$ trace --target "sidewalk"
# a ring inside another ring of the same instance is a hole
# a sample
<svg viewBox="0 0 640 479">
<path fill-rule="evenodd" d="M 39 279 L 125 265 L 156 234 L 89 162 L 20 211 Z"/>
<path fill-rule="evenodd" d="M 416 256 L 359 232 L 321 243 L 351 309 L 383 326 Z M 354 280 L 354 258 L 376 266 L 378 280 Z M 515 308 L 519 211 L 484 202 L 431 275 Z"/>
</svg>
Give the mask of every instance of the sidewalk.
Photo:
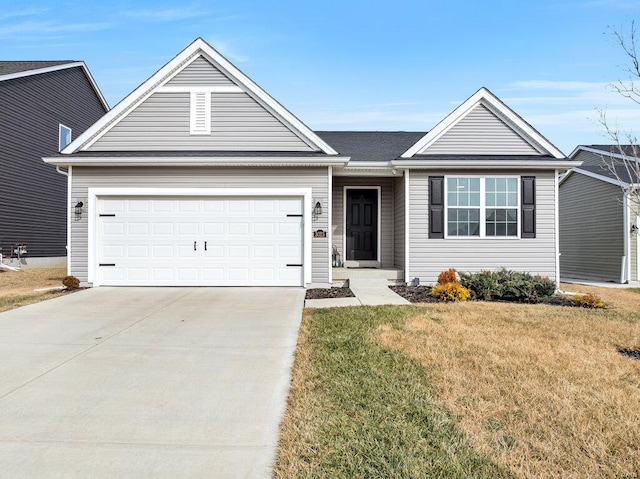
<svg viewBox="0 0 640 479">
<path fill-rule="evenodd" d="M 349 286 L 355 297 L 342 298 L 312 299 L 305 300 L 305 307 L 312 308 L 323 308 L 353 306 L 368 305 L 386 305 L 390 304 L 401 305 L 409 304 L 411 303 L 388 288 L 387 281 L 383 279 L 349 279 Z"/>
</svg>

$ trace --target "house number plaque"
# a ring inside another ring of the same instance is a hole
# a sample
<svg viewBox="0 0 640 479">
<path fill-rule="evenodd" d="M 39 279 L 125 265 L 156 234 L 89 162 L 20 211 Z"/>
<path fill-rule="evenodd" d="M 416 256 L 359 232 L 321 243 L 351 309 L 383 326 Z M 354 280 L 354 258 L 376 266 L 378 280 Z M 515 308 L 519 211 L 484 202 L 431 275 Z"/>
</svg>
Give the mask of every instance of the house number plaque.
<svg viewBox="0 0 640 479">
<path fill-rule="evenodd" d="M 322 230 L 316 230 L 315 232 L 314 230 L 313 237 L 316 238 L 326 238 L 327 236 L 327 235 L 326 231 Z"/>
</svg>

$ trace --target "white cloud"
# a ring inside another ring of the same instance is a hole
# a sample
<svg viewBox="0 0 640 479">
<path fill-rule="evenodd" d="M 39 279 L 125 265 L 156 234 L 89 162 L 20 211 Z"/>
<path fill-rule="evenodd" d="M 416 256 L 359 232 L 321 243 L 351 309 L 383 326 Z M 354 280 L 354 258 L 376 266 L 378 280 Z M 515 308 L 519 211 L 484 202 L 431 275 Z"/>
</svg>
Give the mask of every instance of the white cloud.
<svg viewBox="0 0 640 479">
<path fill-rule="evenodd" d="M 106 22 L 96 23 L 59 23 L 52 21 L 29 21 L 20 23 L 0 25 L 0 38 L 6 38 L 23 35 L 35 38 L 40 38 L 47 35 L 95 31 L 104 30 L 110 28 L 111 24 Z"/>
<path fill-rule="evenodd" d="M 28 9 L 10 11 L 0 12 L 0 20 L 30 16 L 38 15 L 46 12 L 50 10 L 49 8 L 26 8 Z"/>
<path fill-rule="evenodd" d="M 127 10 L 122 12 L 123 16 L 151 21 L 166 22 L 176 21 L 190 19 L 196 17 L 201 17 L 207 15 L 208 12 L 203 11 L 201 7 L 193 5 L 176 8 L 157 8 L 143 9 Z"/>
</svg>

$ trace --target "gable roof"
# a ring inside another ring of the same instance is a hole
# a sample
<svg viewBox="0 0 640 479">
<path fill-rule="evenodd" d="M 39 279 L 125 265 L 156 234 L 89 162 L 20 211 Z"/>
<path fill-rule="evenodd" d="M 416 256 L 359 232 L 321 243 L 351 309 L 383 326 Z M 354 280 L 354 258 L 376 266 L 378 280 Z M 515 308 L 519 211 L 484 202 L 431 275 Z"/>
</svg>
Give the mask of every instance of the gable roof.
<svg viewBox="0 0 640 479">
<path fill-rule="evenodd" d="M 471 96 L 400 156 L 404 158 L 412 158 L 418 155 L 425 156 L 429 154 L 428 149 L 434 145 L 457 126 L 472 114 L 479 112 L 485 115 L 493 115 L 493 119 L 501 128 L 512 133 L 517 140 L 529 150 L 526 154 L 536 154 L 549 159 L 566 159 L 565 155 L 545 138 L 528 123 L 507 106 L 487 89 L 483 87 Z"/>
<path fill-rule="evenodd" d="M 640 146 L 636 145 L 578 145 L 570 155 L 571 158 L 575 158 L 582 151 L 593 153 L 597 155 L 609 156 L 617 160 L 612 166 L 614 171 L 604 164 L 597 164 L 581 165 L 578 172 L 582 173 L 589 172 L 593 178 L 627 187 L 631 184 L 638 183 L 638 178 L 632 178 L 624 164 L 625 161 L 638 162 L 640 159 L 637 155 L 640 151 Z"/>
<path fill-rule="evenodd" d="M 352 161 L 390 161 L 396 159 L 408 148 L 423 136 L 425 132 L 387 131 L 315 131 L 318 135 L 334 147 L 339 153 L 350 157 Z"/>
<path fill-rule="evenodd" d="M 328 155 L 337 155 L 336 151 L 296 117 L 239 70 L 201 38 L 198 38 L 166 64 L 119 103 L 101 119 L 66 147 L 61 153 L 67 154 L 84 151 L 145 100 L 151 96 L 157 89 L 171 81 L 174 77 L 197 59 L 203 57 L 218 68 L 236 84 L 274 114 L 277 118 L 303 140 L 314 148 Z"/>
<path fill-rule="evenodd" d="M 96 94 L 106 111 L 109 111 L 109 106 L 98 86 L 85 63 L 81 61 L 65 60 L 57 61 L 0 61 L 0 82 L 20 78 L 73 68 L 80 67 L 83 71 L 93 88 Z"/>
</svg>

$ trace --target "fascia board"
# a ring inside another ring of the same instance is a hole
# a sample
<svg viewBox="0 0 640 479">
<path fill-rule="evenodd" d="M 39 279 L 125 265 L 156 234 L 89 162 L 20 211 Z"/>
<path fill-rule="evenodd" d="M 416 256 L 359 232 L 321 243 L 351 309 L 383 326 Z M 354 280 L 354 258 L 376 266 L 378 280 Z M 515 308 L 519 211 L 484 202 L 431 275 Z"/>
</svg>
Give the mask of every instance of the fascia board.
<svg viewBox="0 0 640 479">
<path fill-rule="evenodd" d="M 528 123 L 518 115 L 486 88 L 482 87 L 439 123 L 421 139 L 409 149 L 400 156 L 403 158 L 410 158 L 418 152 L 434 142 L 450 129 L 470 112 L 474 108 L 479 104 L 483 103 L 487 106 L 496 110 L 506 119 L 528 136 L 545 150 L 558 159 L 565 158 L 565 155 L 538 132 Z"/>
<path fill-rule="evenodd" d="M 510 169 L 532 169 L 553 170 L 570 169 L 582 163 L 576 161 L 534 160 L 523 160 L 502 161 L 498 162 L 490 160 L 422 160 L 406 159 L 408 160 L 394 160 L 391 162 L 392 166 L 400 168 L 417 169 L 436 169 L 440 170 L 447 169 L 455 170 L 472 169 L 480 168 L 493 170 Z"/>
<path fill-rule="evenodd" d="M 82 61 L 78 61 L 49 67 L 23 71 L 0 76 L 0 81 L 2 81 L 20 78 L 62 70 L 72 68 L 81 67 L 83 70 L 99 99 L 107 112 L 110 108 L 107 102 L 98 86 L 85 63 Z"/>
<path fill-rule="evenodd" d="M 628 183 L 624 182 L 596 173 L 578 168 L 574 168 L 570 171 L 577 173 L 611 184 L 615 185 L 620 187 L 627 188 L 632 185 Z"/>
<path fill-rule="evenodd" d="M 622 160 L 638 160 L 638 158 L 633 156 L 624 155 L 619 153 L 614 153 L 605 151 L 598 149 L 580 145 L 571 153 L 570 157 L 577 155 L 581 151 L 590 152 L 596 154 L 600 156 L 607 156 L 615 158 Z M 640 145 L 638 145 L 638 149 L 640 152 Z"/>
<path fill-rule="evenodd" d="M 346 165 L 350 157 L 336 157 L 317 159 L 305 157 L 268 158 L 252 157 L 218 157 L 214 158 L 208 157 L 197 158 L 191 157 L 95 157 L 68 156 L 64 157 L 56 157 L 42 158 L 45 163 L 57 166 L 269 166 L 273 167 L 292 166 L 313 166 Z"/>
<path fill-rule="evenodd" d="M 327 154 L 334 155 L 338 153 L 294 115 L 267 93 L 247 76 L 203 40 L 200 38 L 196 40 L 203 52 L 209 56 L 231 76 L 253 93 L 309 141 Z"/>
<path fill-rule="evenodd" d="M 197 39 L 161 68 L 122 100 L 100 119 L 62 150 L 61 153 L 67 154 L 82 150 L 100 138 L 108 129 L 107 127 L 113 123 L 127 110 L 134 104 L 141 102 L 153 93 L 158 84 L 174 70 L 191 57 L 198 50 Z"/>
<path fill-rule="evenodd" d="M 144 82 L 91 127 L 62 150 L 63 154 L 73 153 L 87 148 L 108 131 L 108 127 L 120 120 L 121 115 L 135 104 L 143 101 L 147 98 L 159 87 L 171 79 L 178 71 L 179 67 L 200 52 L 208 56 L 232 77 L 250 91 L 271 108 L 303 136 L 307 141 L 316 146 L 326 154 L 337 155 L 338 153 L 298 119 L 275 100 L 203 40 L 198 38 Z"/>
</svg>

